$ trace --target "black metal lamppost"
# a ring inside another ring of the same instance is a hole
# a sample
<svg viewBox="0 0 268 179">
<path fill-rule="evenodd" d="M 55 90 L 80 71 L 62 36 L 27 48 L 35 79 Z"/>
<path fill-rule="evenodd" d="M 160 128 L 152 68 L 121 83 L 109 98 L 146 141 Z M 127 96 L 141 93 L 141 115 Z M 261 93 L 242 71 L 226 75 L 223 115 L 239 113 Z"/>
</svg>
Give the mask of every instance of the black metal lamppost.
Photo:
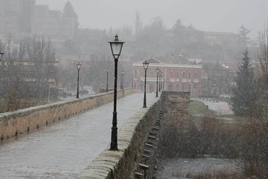
<svg viewBox="0 0 268 179">
<path fill-rule="evenodd" d="M 162 90 L 162 72 L 163 71 L 159 70 L 159 92 L 163 91 Z"/>
<path fill-rule="evenodd" d="M 143 108 L 147 108 L 146 95 L 146 85 L 147 71 L 149 66 L 149 62 L 145 60 L 143 63 L 144 70 L 145 74 L 144 79 L 144 97 L 143 104 Z"/>
<path fill-rule="evenodd" d="M 161 78 L 162 79 L 161 86 L 161 91 L 165 90 L 164 89 L 164 75 L 162 71 Z"/>
<path fill-rule="evenodd" d="M 0 61 L 1 61 L 4 55 L 4 54 L 5 53 L 0 51 Z"/>
<path fill-rule="evenodd" d="M 106 75 L 106 92 L 110 91 L 109 90 L 109 72 L 107 70 Z"/>
<path fill-rule="evenodd" d="M 4 54 L 5 53 L 0 51 L 0 63 L 2 61 Z"/>
<path fill-rule="evenodd" d="M 163 90 L 165 90 L 166 80 L 165 76 L 164 78 L 163 76 L 163 87 L 162 85 Z"/>
<path fill-rule="evenodd" d="M 78 100 L 79 96 L 79 89 L 80 75 L 81 63 L 80 62 L 76 64 L 77 68 L 77 73 L 78 71 L 77 78 L 77 92 L 76 97 Z"/>
<path fill-rule="evenodd" d="M 158 84 L 159 82 L 158 87 L 160 93 L 161 91 L 161 71 L 159 71 L 159 78 L 158 82 L 159 80 Z"/>
<path fill-rule="evenodd" d="M 159 95 L 158 92 L 159 94 L 159 79 L 160 75 L 159 77 L 160 69 L 158 68 L 156 68 L 156 97 L 160 96 Z"/>
<path fill-rule="evenodd" d="M 114 76 L 114 106 L 113 117 L 112 126 L 111 137 L 111 141 L 110 150 L 118 150 L 117 137 L 117 85 L 118 67 L 118 61 L 121 54 L 124 43 L 125 42 L 119 41 L 118 35 L 116 35 L 114 41 L 111 41 L 109 42 L 114 60 L 114 71 L 115 69 Z"/>
</svg>

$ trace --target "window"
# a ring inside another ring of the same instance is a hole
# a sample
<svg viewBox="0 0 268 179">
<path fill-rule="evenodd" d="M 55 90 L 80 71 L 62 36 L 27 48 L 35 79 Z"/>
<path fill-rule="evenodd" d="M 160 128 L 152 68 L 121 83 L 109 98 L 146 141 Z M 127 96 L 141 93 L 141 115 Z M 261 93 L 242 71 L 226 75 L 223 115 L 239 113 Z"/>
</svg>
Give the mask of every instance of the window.
<svg viewBox="0 0 268 179">
<path fill-rule="evenodd" d="M 183 72 L 182 73 L 183 78 L 186 78 L 186 74 L 187 73 Z"/>
</svg>

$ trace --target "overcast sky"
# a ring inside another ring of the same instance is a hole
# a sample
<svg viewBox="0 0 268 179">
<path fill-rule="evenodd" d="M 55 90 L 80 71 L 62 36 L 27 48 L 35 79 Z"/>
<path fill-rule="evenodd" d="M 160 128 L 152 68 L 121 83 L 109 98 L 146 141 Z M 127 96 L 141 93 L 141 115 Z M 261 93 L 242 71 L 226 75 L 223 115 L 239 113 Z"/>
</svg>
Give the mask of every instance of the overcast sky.
<svg viewBox="0 0 268 179">
<path fill-rule="evenodd" d="M 83 27 L 106 29 L 111 28 L 117 28 L 126 25 L 133 26 L 136 12 L 139 12 L 144 24 L 148 23 L 155 17 L 161 17 L 163 20 L 166 26 L 171 27 L 179 17 L 183 23 L 187 25 L 191 24 L 195 27 L 202 30 L 238 32 L 239 26 L 243 24 L 256 33 L 258 31 L 263 30 L 265 23 L 268 22 L 268 0 L 70 0 L 79 16 L 80 26 Z M 38 3 L 47 4 L 53 9 L 62 9 L 66 0 L 37 0 Z"/>
</svg>

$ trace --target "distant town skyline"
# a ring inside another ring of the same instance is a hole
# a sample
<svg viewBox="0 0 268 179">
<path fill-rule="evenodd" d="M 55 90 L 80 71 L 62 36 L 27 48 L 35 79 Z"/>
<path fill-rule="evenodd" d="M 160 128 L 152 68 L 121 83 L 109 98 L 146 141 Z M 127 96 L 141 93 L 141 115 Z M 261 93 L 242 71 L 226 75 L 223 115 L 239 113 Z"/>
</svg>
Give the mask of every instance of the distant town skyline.
<svg viewBox="0 0 268 179">
<path fill-rule="evenodd" d="M 167 27 L 171 27 L 175 23 L 177 19 L 181 19 L 182 23 L 186 25 L 192 25 L 198 29 L 202 30 L 213 31 L 238 32 L 241 25 L 243 25 L 252 31 L 256 35 L 258 31 L 262 31 L 268 19 L 268 12 L 266 8 L 268 4 L 267 0 L 206 0 L 199 1 L 193 0 L 136 0 L 135 1 L 129 0 L 80 0 L 69 0 L 73 5 L 79 17 L 80 25 L 82 27 L 90 28 L 107 29 L 112 28 L 116 29 L 125 26 L 134 26 L 135 14 L 139 13 L 144 24 L 150 23 L 154 17 L 159 17 L 163 19 L 164 23 Z M 48 4 L 53 9 L 62 9 L 67 0 L 36 0 L 40 4 Z"/>
</svg>

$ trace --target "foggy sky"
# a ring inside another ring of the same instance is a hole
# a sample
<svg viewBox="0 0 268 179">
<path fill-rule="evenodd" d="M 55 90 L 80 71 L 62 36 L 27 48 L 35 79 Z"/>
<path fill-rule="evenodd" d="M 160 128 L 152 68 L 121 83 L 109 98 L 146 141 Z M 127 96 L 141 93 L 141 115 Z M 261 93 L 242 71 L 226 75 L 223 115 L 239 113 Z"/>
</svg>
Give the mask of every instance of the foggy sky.
<svg viewBox="0 0 268 179">
<path fill-rule="evenodd" d="M 139 12 L 144 24 L 148 23 L 155 17 L 161 17 L 164 21 L 165 25 L 168 27 L 172 26 L 179 17 L 185 26 L 191 24 L 198 29 L 204 30 L 237 32 L 241 24 L 243 24 L 255 33 L 258 31 L 263 30 L 265 24 L 268 18 L 268 0 L 70 0 L 73 4 L 79 16 L 80 26 L 84 27 L 105 29 L 122 27 L 126 25 L 133 26 L 136 12 Z M 45 4 L 49 4 L 52 9 L 62 9 L 66 0 L 36 0 L 40 3 Z"/>
</svg>

